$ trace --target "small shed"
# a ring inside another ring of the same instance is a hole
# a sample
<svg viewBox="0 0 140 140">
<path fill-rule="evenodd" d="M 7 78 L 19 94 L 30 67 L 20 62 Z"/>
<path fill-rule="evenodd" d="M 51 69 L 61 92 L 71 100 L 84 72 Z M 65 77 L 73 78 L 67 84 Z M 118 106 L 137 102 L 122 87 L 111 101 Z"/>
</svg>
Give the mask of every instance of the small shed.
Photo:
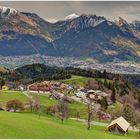
<svg viewBox="0 0 140 140">
<path fill-rule="evenodd" d="M 108 130 L 111 132 L 113 132 L 123 134 L 127 134 L 129 126 L 131 125 L 129 124 L 122 116 L 112 121 L 108 126 Z"/>
</svg>

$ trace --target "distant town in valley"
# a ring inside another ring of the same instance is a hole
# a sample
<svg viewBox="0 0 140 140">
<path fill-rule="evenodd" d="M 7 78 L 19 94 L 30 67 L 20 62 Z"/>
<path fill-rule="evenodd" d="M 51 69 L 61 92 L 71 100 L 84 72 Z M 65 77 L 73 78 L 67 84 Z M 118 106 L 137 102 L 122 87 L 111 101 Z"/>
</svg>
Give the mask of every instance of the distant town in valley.
<svg viewBox="0 0 140 140">
<path fill-rule="evenodd" d="M 8 68 L 12 68 L 12 69 L 16 68 L 29 64 L 41 63 L 49 66 L 66 67 L 72 67 L 86 69 L 93 69 L 102 71 L 106 70 L 108 72 L 122 74 L 140 74 L 140 63 L 138 63 L 130 61 L 122 61 L 117 59 L 113 62 L 99 63 L 94 60 L 95 59 L 90 58 L 80 59 L 81 58 L 71 57 L 60 57 L 46 56 L 38 54 L 39 55 L 21 56 L 11 56 L 3 57 L 5 56 L 0 56 L 0 65 Z"/>
</svg>

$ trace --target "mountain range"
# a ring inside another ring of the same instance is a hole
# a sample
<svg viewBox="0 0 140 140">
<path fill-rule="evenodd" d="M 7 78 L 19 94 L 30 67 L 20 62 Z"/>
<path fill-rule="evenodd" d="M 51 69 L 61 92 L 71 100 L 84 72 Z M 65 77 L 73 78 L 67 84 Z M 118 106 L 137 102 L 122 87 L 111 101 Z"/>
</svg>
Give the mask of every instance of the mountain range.
<svg viewBox="0 0 140 140">
<path fill-rule="evenodd" d="M 51 23 L 43 19 L 34 13 L 29 13 L 21 12 L 12 8 L 6 7 L 0 7 L 0 55 L 5 56 L 16 56 L 25 55 L 40 54 L 50 56 L 72 57 L 85 58 L 92 58 L 99 62 L 105 62 L 112 61 L 116 59 L 123 61 L 129 60 L 139 62 L 140 60 L 140 21 L 136 20 L 131 23 L 129 23 L 120 17 L 117 21 L 112 21 L 108 20 L 104 17 L 94 15 L 88 15 L 84 14 L 80 15 L 72 14 L 61 20 L 54 23 Z"/>
</svg>

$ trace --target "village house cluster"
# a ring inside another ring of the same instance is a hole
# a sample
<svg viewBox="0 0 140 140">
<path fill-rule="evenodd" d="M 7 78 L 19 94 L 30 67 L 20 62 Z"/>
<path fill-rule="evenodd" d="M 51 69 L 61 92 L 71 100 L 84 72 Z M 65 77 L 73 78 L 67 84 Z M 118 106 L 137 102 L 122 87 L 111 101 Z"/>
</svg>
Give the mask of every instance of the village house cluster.
<svg viewBox="0 0 140 140">
<path fill-rule="evenodd" d="M 71 91 L 72 93 L 71 97 L 72 96 L 74 96 L 78 98 L 83 100 L 84 99 L 89 98 L 87 99 L 91 99 L 96 102 L 99 100 L 101 100 L 103 98 L 107 98 L 108 103 L 110 103 L 110 95 L 100 90 L 96 90 L 88 89 L 81 87 L 78 88 L 73 85 L 67 84 L 63 82 L 46 81 L 42 82 L 34 83 L 28 86 L 28 90 L 31 92 L 45 93 L 46 92 L 67 92 L 69 94 Z"/>
<path fill-rule="evenodd" d="M 101 107 L 98 101 L 102 99 L 102 98 L 106 98 L 109 105 L 113 104 L 112 103 L 110 99 L 110 95 L 105 92 L 104 92 L 100 90 L 86 89 L 82 87 L 75 89 L 76 88 L 72 85 L 67 84 L 63 82 L 43 81 L 45 82 L 37 83 L 35 83 L 31 85 L 28 87 L 29 92 L 35 92 L 40 94 L 43 93 L 51 93 L 54 97 L 59 98 L 61 95 L 62 97 L 64 93 L 65 92 L 68 91 L 67 93 L 69 94 L 71 90 L 73 94 L 70 96 L 68 96 L 70 100 L 75 100 L 80 102 L 87 103 L 90 101 L 88 100 L 92 100 L 93 102 L 94 107 L 97 109 L 97 113 L 100 117 L 100 119 L 111 119 L 111 116 L 108 114 L 100 110 L 101 108 Z M 122 116 L 112 121 L 107 127 L 108 131 L 116 133 L 125 134 L 129 133 L 128 132 L 128 129 L 130 125 Z M 61 94 L 60 92 L 61 91 Z M 101 111 L 98 111 L 99 110 Z"/>
<path fill-rule="evenodd" d="M 92 100 L 92 104 L 96 107 L 98 113 L 99 109 L 101 114 L 101 106 L 100 102 L 102 99 L 106 99 L 108 105 L 111 105 L 112 103 L 110 99 L 110 94 L 107 94 L 107 93 L 100 90 L 87 89 L 82 87 L 76 87 L 75 85 L 67 84 L 63 82 L 46 81 L 42 82 L 34 83 L 28 86 L 28 92 L 32 92 L 40 94 L 47 94 L 51 95 L 51 97 L 58 99 L 62 97 L 63 95 L 67 94 L 69 99 L 72 101 L 72 100 L 80 102 L 84 102 L 82 103 L 87 104 Z M 102 113 L 102 116 L 105 116 L 101 119 L 107 118 L 105 119 L 111 119 L 109 118 L 111 117 L 104 113 Z"/>
<path fill-rule="evenodd" d="M 77 89 L 75 85 L 66 84 L 66 83 L 62 81 L 62 82 L 49 81 L 45 81 L 43 82 L 37 82 L 32 84 L 25 88 L 25 87 L 21 85 L 17 88 L 22 91 L 26 90 L 29 92 L 33 92 L 37 94 L 49 94 L 51 98 L 59 99 L 67 93 L 69 95 L 67 99 L 70 103 L 75 100 L 76 101 L 82 102 L 85 103 L 85 104 L 90 102 L 90 100 L 92 100 L 92 104 L 96 110 L 96 112 L 98 116 L 99 119 L 111 120 L 111 116 L 103 111 L 101 110 L 101 106 L 98 102 L 104 98 L 106 98 L 108 105 L 111 105 L 112 103 L 110 99 L 110 94 L 107 94 L 107 93 L 100 90 L 87 89 L 82 87 L 77 87 Z M 124 135 L 128 133 L 128 130 L 130 126 L 129 122 L 127 122 L 122 116 L 114 120 L 107 126 L 107 130 L 114 133 L 119 133 Z M 10 111 L 13 112 L 13 110 L 7 110 L 4 106 L 0 106 L 0 110 Z M 8 89 L 5 87 L 2 88 L 6 88 L 5 90 L 7 90 Z"/>
</svg>

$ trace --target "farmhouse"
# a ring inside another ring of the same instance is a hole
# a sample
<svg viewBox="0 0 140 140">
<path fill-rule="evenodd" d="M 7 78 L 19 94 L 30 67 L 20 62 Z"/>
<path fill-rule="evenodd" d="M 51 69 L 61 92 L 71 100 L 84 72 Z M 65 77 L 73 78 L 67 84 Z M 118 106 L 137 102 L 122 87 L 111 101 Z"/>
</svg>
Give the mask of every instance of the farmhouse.
<svg viewBox="0 0 140 140">
<path fill-rule="evenodd" d="M 108 130 L 111 132 L 119 133 L 122 134 L 126 134 L 128 131 L 128 129 L 130 125 L 122 116 L 112 121 L 108 126 Z"/>
<path fill-rule="evenodd" d="M 88 90 L 88 94 L 94 94 L 95 92 L 95 90 Z"/>
<path fill-rule="evenodd" d="M 75 93 L 76 96 L 80 98 L 85 97 L 85 93 L 81 91 L 77 91 L 79 92 Z"/>
<path fill-rule="evenodd" d="M 98 90 L 88 90 L 88 94 L 93 94 L 97 96 L 106 97 L 108 97 L 108 94 L 102 91 Z"/>
<path fill-rule="evenodd" d="M 103 98 L 107 98 L 108 99 L 109 98 L 108 94 L 102 91 L 98 90 L 88 90 L 87 93 L 87 98 L 93 99 L 93 100 L 97 102 L 97 101 L 102 99 Z"/>
<path fill-rule="evenodd" d="M 96 89 L 95 94 L 102 97 L 108 97 L 108 94 L 102 91 L 98 90 L 97 91 Z"/>
<path fill-rule="evenodd" d="M 45 81 L 40 83 L 35 83 L 31 85 L 30 84 L 29 90 L 36 91 L 44 91 L 42 92 L 50 91 L 52 88 L 52 83 L 50 82 Z"/>
<path fill-rule="evenodd" d="M 80 98 L 86 98 L 87 93 L 85 89 L 77 89 L 77 93 L 75 95 Z"/>
</svg>

